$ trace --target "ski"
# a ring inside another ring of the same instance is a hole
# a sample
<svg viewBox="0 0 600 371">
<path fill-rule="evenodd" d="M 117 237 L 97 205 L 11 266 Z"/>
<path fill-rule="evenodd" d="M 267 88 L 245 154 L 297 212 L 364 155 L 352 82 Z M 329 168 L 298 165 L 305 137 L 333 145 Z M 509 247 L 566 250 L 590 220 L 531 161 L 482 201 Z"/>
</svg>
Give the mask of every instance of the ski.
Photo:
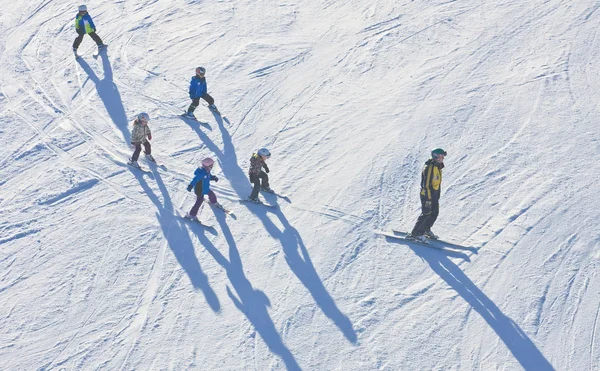
<svg viewBox="0 0 600 371">
<path fill-rule="evenodd" d="M 226 208 L 221 205 L 220 203 L 212 204 L 209 201 L 209 203 L 211 206 L 221 210 L 226 214 L 231 216 L 234 217 L 232 210 Z M 207 202 L 206 199 L 205 202 Z"/>
<path fill-rule="evenodd" d="M 463 246 L 450 242 L 442 240 L 438 238 L 428 238 L 429 244 L 433 243 L 437 243 L 445 245 L 447 247 L 457 249 L 473 251 L 477 252 L 477 249 L 472 247 L 467 247 Z M 402 236 L 406 237 L 408 234 L 407 232 L 393 229 L 394 230 L 392 230 L 395 235 Z M 409 238 L 406 240 L 413 241 L 415 240 Z"/>
<path fill-rule="evenodd" d="M 271 204 L 265 203 L 261 201 L 253 201 L 249 199 L 239 199 L 238 201 L 241 203 L 247 203 L 252 204 L 261 205 L 272 208 L 279 208 L 279 205 L 277 204 Z"/>
<path fill-rule="evenodd" d="M 270 194 L 272 194 L 277 197 L 280 198 L 288 200 L 289 198 L 287 195 L 283 194 L 281 194 L 271 189 L 270 191 L 262 188 L 261 187 L 261 191 Z"/>
<path fill-rule="evenodd" d="M 145 169 L 138 165 L 138 166 L 133 165 L 130 161 L 127 161 L 126 164 L 131 167 L 147 174 L 151 174 L 152 172 L 146 169 Z"/>
<path fill-rule="evenodd" d="M 199 224 L 207 228 L 214 228 L 214 226 L 201 221 L 202 220 L 189 218 L 184 215 L 186 215 L 185 212 L 182 216 L 182 213 L 178 211 L 178 213 L 177 211 L 178 216 L 187 221 L 194 223 Z"/>
<path fill-rule="evenodd" d="M 104 44 L 102 48 L 98 49 L 92 56 L 96 59 L 100 54 L 100 52 L 101 54 L 104 50 L 105 52 L 108 45 L 106 44 Z"/>
<path fill-rule="evenodd" d="M 204 122 L 199 120 L 195 117 L 191 117 L 189 116 L 185 113 L 181 114 L 180 113 L 179 117 L 193 121 L 198 123 L 202 125 L 210 125 L 206 122 Z"/>
</svg>

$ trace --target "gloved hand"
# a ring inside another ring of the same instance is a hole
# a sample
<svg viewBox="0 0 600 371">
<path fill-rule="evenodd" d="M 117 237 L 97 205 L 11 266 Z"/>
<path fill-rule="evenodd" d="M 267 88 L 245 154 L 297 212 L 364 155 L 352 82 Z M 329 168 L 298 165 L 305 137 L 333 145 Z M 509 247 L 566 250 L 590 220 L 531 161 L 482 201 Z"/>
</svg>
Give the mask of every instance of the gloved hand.
<svg viewBox="0 0 600 371">
<path fill-rule="evenodd" d="M 136 146 L 135 143 L 131 143 L 131 146 L 134 150 Z"/>
<path fill-rule="evenodd" d="M 212 181 L 218 182 L 219 178 L 213 175 L 210 177 L 211 182 Z"/>
<path fill-rule="evenodd" d="M 424 205 L 426 207 L 424 208 L 431 209 L 432 203 L 431 205 L 431 201 L 426 201 Z"/>
<path fill-rule="evenodd" d="M 191 192 L 193 187 L 192 187 L 191 183 L 189 186 L 188 184 L 187 191 L 190 192 Z"/>
<path fill-rule="evenodd" d="M 148 134 L 148 140 L 152 140 L 152 135 L 150 134 Z"/>
</svg>

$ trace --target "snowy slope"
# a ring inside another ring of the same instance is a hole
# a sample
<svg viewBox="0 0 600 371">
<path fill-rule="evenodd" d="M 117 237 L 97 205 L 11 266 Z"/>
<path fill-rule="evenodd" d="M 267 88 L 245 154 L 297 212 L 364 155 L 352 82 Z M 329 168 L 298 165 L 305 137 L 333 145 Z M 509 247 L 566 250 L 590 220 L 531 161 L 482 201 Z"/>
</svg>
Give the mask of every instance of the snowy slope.
<svg viewBox="0 0 600 371">
<path fill-rule="evenodd" d="M 593 183 L 600 173 L 597 101 L 600 7 L 596 1 L 337 1 L 92 1 L 87 5 L 109 52 L 94 60 L 92 39 L 85 37 L 77 61 L 71 55 L 76 7 L 71 1 L 3 1 L 0 19 L 0 368 L 8 369 L 391 370 L 599 370 L 600 346 L 595 337 L 600 327 L 599 233 L 595 232 L 600 206 Z M 448 151 L 436 234 L 470 249 L 442 251 L 381 237 L 376 230 L 410 229 L 418 216 L 420 171 L 432 148 L 441 146 Z M 222 203 L 234 210 L 235 219 L 205 205 L 200 216 L 216 228 L 207 229 L 177 217 L 194 203 L 186 187 L 200 161 L 208 155 L 216 159 L 214 190 Z M 280 209 L 237 203 L 252 190 L 246 176 L 251 153 L 264 145 L 274 153 L 269 162 L 272 187 L 290 197 L 261 196 Z M 150 112 L 154 154 L 167 170 L 141 162 L 151 172 L 143 173 L 126 166 L 132 118 L 141 111 Z M 177 116 L 188 106 L 187 87 L 196 65 L 206 66 L 209 90 L 224 117 L 200 106 L 195 114 L 205 125 L 185 121 Z"/>
</svg>

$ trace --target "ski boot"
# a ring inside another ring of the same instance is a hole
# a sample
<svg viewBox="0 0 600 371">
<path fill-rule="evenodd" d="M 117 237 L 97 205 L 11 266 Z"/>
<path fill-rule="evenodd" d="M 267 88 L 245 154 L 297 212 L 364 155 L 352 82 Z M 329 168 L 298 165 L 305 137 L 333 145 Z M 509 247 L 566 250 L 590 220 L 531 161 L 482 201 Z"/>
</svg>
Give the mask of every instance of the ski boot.
<svg viewBox="0 0 600 371">
<path fill-rule="evenodd" d="M 132 161 L 130 157 L 129 159 L 128 164 L 139 169 L 141 169 L 141 168 L 137 161 Z"/>
<path fill-rule="evenodd" d="M 192 112 L 186 111 L 188 112 L 185 112 L 182 116 L 186 118 L 192 119 L 193 120 L 197 120 L 195 116 Z"/>
<path fill-rule="evenodd" d="M 219 114 L 220 114 L 220 113 L 215 104 L 213 103 L 208 106 L 211 111 L 216 113 Z"/>
<path fill-rule="evenodd" d="M 416 235 L 408 234 L 406 237 L 407 240 L 413 240 L 417 242 L 423 243 L 427 243 L 427 238 L 423 235 Z"/>
<path fill-rule="evenodd" d="M 438 240 L 438 236 L 434 234 L 431 230 L 428 230 L 424 232 L 424 235 L 426 238 Z"/>
<path fill-rule="evenodd" d="M 262 185 L 261 190 L 269 193 L 275 193 L 274 189 L 273 191 L 269 186 L 263 186 Z"/>
<path fill-rule="evenodd" d="M 258 197 L 252 198 L 253 197 L 248 197 L 247 200 L 254 203 L 262 203 L 259 199 Z"/>
<path fill-rule="evenodd" d="M 192 220 L 194 221 L 198 221 L 198 220 L 197 216 L 189 214 L 190 213 L 185 213 L 187 214 L 183 217 L 186 219 Z"/>
<path fill-rule="evenodd" d="M 156 161 L 151 154 L 145 154 L 146 158 L 147 159 L 152 162 L 155 163 L 156 163 Z"/>
</svg>

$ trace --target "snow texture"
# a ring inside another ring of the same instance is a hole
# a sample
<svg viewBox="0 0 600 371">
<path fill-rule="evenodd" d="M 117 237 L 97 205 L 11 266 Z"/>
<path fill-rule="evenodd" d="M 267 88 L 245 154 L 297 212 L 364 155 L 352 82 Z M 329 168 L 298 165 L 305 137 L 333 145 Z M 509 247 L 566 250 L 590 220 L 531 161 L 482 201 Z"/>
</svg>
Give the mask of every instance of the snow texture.
<svg viewBox="0 0 600 371">
<path fill-rule="evenodd" d="M 72 50 L 76 4 L 71 1 L 26 0 L 22 2 L 3 1 L 0 16 L 0 368 L 8 370 L 92 369 L 125 370 L 599 370 L 600 276 L 598 179 L 600 146 L 598 102 L 600 6 L 596 0 L 416 1 L 373 0 L 241 1 L 162 0 L 88 1 L 87 7 L 108 50 L 94 60 L 95 43 L 86 35 L 75 60 Z M 441 238 L 469 249 L 442 251 L 383 236 L 377 231 L 410 230 L 419 214 L 420 170 L 434 147 L 447 149 L 440 216 L 433 229 Z M 215 160 L 213 191 L 234 216 L 204 205 L 200 218 L 215 227 L 211 229 L 181 220 L 177 210 L 189 211 L 195 197 L 185 190 L 201 160 L 211 155 Z M 259 197 L 279 208 L 236 202 L 252 191 L 247 176 L 250 156 L 260 147 L 270 148 L 270 185 L 286 198 L 264 193 Z M 149 112 L 153 153 L 161 168 L 139 157 L 146 174 L 127 166 L 132 119 L 140 112 Z M 189 105 L 187 86 L 196 66 L 205 66 L 209 90 L 223 116 L 211 113 L 204 104 L 195 111 L 200 123 L 178 117 Z"/>
</svg>

